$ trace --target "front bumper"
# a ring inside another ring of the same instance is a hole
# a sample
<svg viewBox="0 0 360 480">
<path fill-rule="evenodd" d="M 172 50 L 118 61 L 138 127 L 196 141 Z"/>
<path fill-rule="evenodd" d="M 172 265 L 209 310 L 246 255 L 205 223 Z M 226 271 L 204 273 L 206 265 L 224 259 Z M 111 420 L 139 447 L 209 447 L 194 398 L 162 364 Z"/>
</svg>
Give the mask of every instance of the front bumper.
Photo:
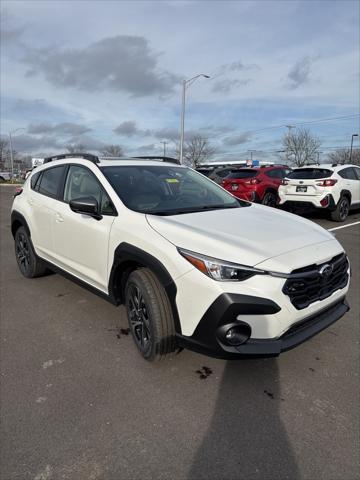
<svg viewBox="0 0 360 480">
<path fill-rule="evenodd" d="M 273 315 L 280 311 L 280 307 L 270 300 L 261 298 L 235 294 L 224 294 L 219 296 L 209 308 L 201 320 L 192 336 L 177 335 L 179 346 L 201 353 L 218 358 L 231 359 L 255 357 L 270 357 L 277 356 L 282 352 L 292 349 L 328 327 L 342 317 L 350 309 L 344 297 L 316 313 L 292 325 L 283 335 L 278 338 L 262 339 L 250 338 L 244 343 L 238 346 L 227 345 L 223 332 L 241 323 L 236 318 L 240 315 L 253 315 L 260 314 Z"/>
</svg>

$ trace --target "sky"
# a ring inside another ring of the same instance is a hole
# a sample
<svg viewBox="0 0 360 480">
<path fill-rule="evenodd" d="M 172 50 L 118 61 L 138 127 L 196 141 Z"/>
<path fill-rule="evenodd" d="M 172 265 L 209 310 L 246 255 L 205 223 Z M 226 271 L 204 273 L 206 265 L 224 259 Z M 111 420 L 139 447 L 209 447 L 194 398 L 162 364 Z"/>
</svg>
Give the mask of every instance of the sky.
<svg viewBox="0 0 360 480">
<path fill-rule="evenodd" d="M 83 144 L 90 151 L 100 151 L 108 144 L 121 145 L 127 155 L 162 154 L 165 140 L 168 154 L 174 154 L 174 147 L 179 137 L 182 80 L 191 78 L 201 73 L 209 75 L 210 79 L 198 78 L 186 91 L 185 136 L 202 135 L 216 148 L 215 160 L 227 158 L 246 159 L 254 149 L 254 157 L 266 160 L 277 157 L 287 125 L 308 128 L 321 139 L 322 156 L 338 147 L 349 147 L 351 135 L 359 132 L 359 81 L 360 77 L 359 42 L 359 2 L 350 0 L 214 1 L 151 1 L 1 0 L 1 135 L 13 132 L 14 150 L 35 156 L 64 152 L 68 144 Z"/>
</svg>

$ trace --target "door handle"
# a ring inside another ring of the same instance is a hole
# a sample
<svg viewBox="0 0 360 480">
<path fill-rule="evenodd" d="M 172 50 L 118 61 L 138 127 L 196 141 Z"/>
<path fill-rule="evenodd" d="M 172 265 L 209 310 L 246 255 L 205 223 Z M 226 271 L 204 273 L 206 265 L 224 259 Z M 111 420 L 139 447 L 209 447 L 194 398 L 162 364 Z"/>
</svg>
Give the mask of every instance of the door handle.
<svg viewBox="0 0 360 480">
<path fill-rule="evenodd" d="M 57 211 L 55 215 L 56 221 L 56 222 L 60 223 L 64 221 L 63 217 L 62 217 Z"/>
</svg>

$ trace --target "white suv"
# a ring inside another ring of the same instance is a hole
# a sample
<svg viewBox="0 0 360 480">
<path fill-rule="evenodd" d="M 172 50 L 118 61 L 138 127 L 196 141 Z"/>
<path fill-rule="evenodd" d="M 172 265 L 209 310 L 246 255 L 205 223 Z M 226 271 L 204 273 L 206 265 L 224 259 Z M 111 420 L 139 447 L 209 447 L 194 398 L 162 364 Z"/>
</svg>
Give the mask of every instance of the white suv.
<svg viewBox="0 0 360 480">
<path fill-rule="evenodd" d="M 330 211 L 331 217 L 334 221 L 343 222 L 347 217 L 350 209 L 356 208 L 360 207 L 360 166 L 343 164 L 339 165 L 320 164 L 315 166 L 306 166 L 293 170 L 283 181 L 278 191 L 280 205 L 284 205 L 284 207 L 293 209 L 305 207 L 319 208 Z"/>
<path fill-rule="evenodd" d="M 349 284 L 349 263 L 343 248 L 331 234 L 312 222 L 285 212 L 239 200 L 207 178 L 191 169 L 174 163 L 138 159 L 106 160 L 90 155 L 63 155 L 48 159 L 31 174 L 13 203 L 11 226 L 18 265 L 23 275 L 30 278 L 45 274 L 47 269 L 59 271 L 117 305 L 125 303 L 132 336 L 143 357 L 149 360 L 159 359 L 183 347 L 222 358 L 233 358 L 251 356 L 274 356 L 301 343 L 339 319 L 349 309 L 345 297 Z"/>
</svg>

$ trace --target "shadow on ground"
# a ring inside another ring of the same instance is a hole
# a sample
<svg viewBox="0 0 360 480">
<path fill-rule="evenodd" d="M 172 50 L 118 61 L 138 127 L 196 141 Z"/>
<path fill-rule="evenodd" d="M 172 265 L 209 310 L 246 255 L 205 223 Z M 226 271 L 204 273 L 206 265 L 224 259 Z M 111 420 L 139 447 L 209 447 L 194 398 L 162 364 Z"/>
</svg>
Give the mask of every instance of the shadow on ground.
<svg viewBox="0 0 360 480">
<path fill-rule="evenodd" d="M 209 429 L 200 448 L 195 456 L 193 464 L 188 476 L 188 480 L 211 479 L 244 479 L 248 480 L 257 479 L 283 479 L 288 478 L 294 480 L 299 478 L 299 473 L 287 434 L 280 418 L 280 405 L 284 400 L 281 396 L 277 359 L 253 360 L 227 363 L 219 392 L 215 410 Z"/>
</svg>

